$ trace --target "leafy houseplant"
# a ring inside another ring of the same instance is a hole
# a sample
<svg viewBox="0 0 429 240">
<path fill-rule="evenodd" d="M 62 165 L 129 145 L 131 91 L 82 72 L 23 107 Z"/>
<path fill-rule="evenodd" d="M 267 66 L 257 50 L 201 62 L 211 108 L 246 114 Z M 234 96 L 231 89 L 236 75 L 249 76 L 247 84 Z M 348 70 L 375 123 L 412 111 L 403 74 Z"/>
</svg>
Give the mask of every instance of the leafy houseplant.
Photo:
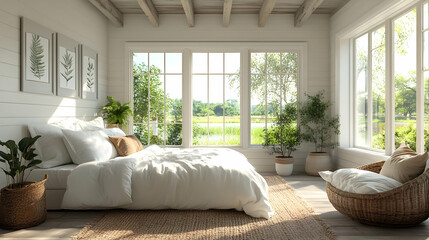
<svg viewBox="0 0 429 240">
<path fill-rule="evenodd" d="M 262 145 L 266 148 L 271 148 L 272 153 L 277 153 L 281 155 L 275 157 L 276 163 L 276 170 L 279 175 L 289 175 L 292 173 L 294 160 L 292 156 L 291 157 L 292 152 L 296 150 L 296 147 L 300 145 L 301 141 L 301 136 L 300 129 L 297 125 L 297 109 L 296 104 L 290 104 L 286 105 L 281 113 L 277 115 L 275 120 L 274 125 L 269 128 L 264 130 L 264 137 L 265 141 Z"/>
<path fill-rule="evenodd" d="M 306 164 L 306 170 L 307 174 L 318 176 L 318 172 L 324 170 L 329 170 L 331 167 L 329 153 L 324 151 L 324 149 L 331 149 L 338 145 L 337 141 L 332 140 L 332 136 L 340 134 L 339 127 L 340 127 L 338 115 L 332 117 L 328 115 L 328 111 L 332 104 L 328 101 L 323 101 L 324 93 L 323 91 L 313 96 L 306 94 L 307 98 L 307 102 L 303 103 L 300 109 L 300 121 L 303 131 L 302 137 L 304 141 L 314 143 L 315 151 L 310 153 L 307 157 Z"/>
<path fill-rule="evenodd" d="M 133 115 L 133 113 L 130 107 L 129 106 L 129 102 L 122 104 L 114 99 L 113 97 L 109 96 L 107 96 L 108 103 L 100 109 L 103 116 L 106 120 L 108 125 L 109 124 L 122 126 L 125 125 L 128 121 L 128 117 Z"/>
<path fill-rule="evenodd" d="M 21 188 L 25 186 L 24 180 L 25 170 L 34 166 L 42 162 L 43 161 L 34 159 L 38 155 L 34 153 L 35 148 L 31 148 L 34 144 L 41 136 L 39 135 L 33 138 L 29 137 L 23 138 L 17 145 L 15 141 L 9 140 L 5 142 L 0 141 L 0 145 L 4 146 L 8 149 L 10 153 L 8 154 L 0 150 L 0 161 L 8 164 L 8 170 L 2 167 L 3 172 L 9 177 L 10 182 L 8 183 L 8 187 L 13 189 L 16 188 Z"/>
<path fill-rule="evenodd" d="M 46 207 L 46 202 L 45 183 L 47 179 L 47 174 L 41 182 L 25 182 L 24 174 L 27 169 L 42 162 L 34 158 L 38 155 L 34 151 L 33 144 L 42 136 L 37 136 L 33 138 L 28 137 L 23 138 L 17 145 L 15 141 L 11 140 L 4 142 L 0 141 L 0 145 L 5 147 L 9 150 L 9 154 L 0 150 L 0 161 L 6 164 L 5 168 L 1 168 L 8 177 L 9 185 L 1 189 L 0 200 L 0 223 L 2 228 L 13 229 L 17 229 L 29 227 L 37 225 L 45 221 L 47 216 Z"/>
</svg>

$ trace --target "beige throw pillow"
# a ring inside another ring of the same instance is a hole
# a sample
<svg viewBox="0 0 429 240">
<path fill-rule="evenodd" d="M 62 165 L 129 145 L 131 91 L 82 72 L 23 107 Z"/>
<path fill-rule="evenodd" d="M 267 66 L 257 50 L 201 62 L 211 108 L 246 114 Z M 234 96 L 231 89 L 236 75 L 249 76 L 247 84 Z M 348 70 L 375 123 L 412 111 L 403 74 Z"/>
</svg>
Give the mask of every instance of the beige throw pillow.
<svg viewBox="0 0 429 240">
<path fill-rule="evenodd" d="M 426 163 L 428 159 L 428 153 L 418 154 L 409 148 L 407 144 L 402 144 L 392 155 L 384 164 L 380 172 L 380 174 L 394 179 L 402 183 L 406 182 L 413 179 L 423 173 Z"/>
<path fill-rule="evenodd" d="M 126 135 L 128 136 L 120 137 L 111 137 L 109 136 L 110 141 L 112 142 L 115 147 L 117 151 L 119 156 L 127 156 L 140 151 L 144 149 L 142 144 L 136 136 L 132 135 Z"/>
</svg>

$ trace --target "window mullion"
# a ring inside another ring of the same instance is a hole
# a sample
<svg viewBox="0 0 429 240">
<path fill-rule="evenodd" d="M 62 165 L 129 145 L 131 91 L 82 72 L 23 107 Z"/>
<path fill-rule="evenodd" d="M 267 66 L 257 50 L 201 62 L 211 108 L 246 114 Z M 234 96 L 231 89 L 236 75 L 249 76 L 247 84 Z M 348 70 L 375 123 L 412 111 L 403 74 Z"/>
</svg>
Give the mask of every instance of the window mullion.
<svg viewBox="0 0 429 240">
<path fill-rule="evenodd" d="M 394 51 L 393 40 L 394 33 L 393 24 L 393 20 L 387 20 L 385 25 L 386 27 L 386 39 L 385 43 L 386 48 L 385 79 L 386 90 L 385 99 L 385 133 L 385 154 L 390 156 L 393 152 L 395 147 L 394 138 L 395 127 L 394 126 L 395 111 L 394 106 L 395 106 L 394 93 L 394 59 L 393 55 Z"/>
<path fill-rule="evenodd" d="M 422 27 L 422 4 L 417 4 L 416 15 L 416 30 L 417 28 L 416 35 L 417 33 L 416 40 L 416 49 L 417 51 L 416 56 L 417 60 L 416 65 L 417 70 L 416 73 L 416 149 L 419 154 L 425 151 L 424 146 L 424 91 L 423 70 L 422 55 L 423 49 L 422 38 L 423 32 L 421 31 Z"/>
<path fill-rule="evenodd" d="M 368 111 L 367 120 L 368 124 L 367 139 L 368 147 L 372 148 L 372 130 L 373 124 L 372 126 L 373 116 L 373 105 L 372 76 L 372 33 L 374 32 L 368 32 L 368 74 L 367 78 L 368 90 L 368 101 L 367 105 Z"/>
<path fill-rule="evenodd" d="M 186 148 L 190 147 L 192 142 L 192 124 L 193 120 L 192 115 L 192 77 L 191 72 L 192 54 L 190 50 L 186 49 L 182 55 L 182 86 L 183 84 L 182 91 L 182 146 Z"/>
</svg>

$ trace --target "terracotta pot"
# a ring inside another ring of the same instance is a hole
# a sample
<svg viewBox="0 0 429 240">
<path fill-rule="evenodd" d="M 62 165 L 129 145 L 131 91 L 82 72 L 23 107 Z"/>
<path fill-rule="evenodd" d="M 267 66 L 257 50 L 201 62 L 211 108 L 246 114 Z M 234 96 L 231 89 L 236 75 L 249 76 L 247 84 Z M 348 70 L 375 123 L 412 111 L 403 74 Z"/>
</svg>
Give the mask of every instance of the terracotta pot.
<svg viewBox="0 0 429 240">
<path fill-rule="evenodd" d="M 306 158 L 305 171 L 308 175 L 317 176 L 319 176 L 318 172 L 321 171 L 331 170 L 332 166 L 331 165 L 331 161 L 329 153 L 325 152 L 310 152 Z"/>
<path fill-rule="evenodd" d="M 42 181 L 33 183 L 34 182 L 26 182 L 24 187 L 20 188 L 9 188 L 10 186 L 5 187 L 1 189 L 0 202 L 0 223 L 2 228 L 9 229 L 20 229 L 35 226 L 45 221 L 47 216 L 46 205 L 45 183 L 47 179 L 47 174 Z"/>
<path fill-rule="evenodd" d="M 283 176 L 289 176 L 291 175 L 293 171 L 293 167 L 294 159 L 293 157 L 280 156 L 276 156 L 275 161 L 275 166 L 277 174 Z"/>
</svg>

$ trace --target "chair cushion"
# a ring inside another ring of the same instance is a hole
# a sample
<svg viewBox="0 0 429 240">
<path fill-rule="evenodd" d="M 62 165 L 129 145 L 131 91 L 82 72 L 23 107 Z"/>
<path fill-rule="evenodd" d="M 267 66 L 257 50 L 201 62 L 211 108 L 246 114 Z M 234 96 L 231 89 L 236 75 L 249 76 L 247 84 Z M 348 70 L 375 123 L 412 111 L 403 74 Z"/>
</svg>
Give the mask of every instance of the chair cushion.
<svg viewBox="0 0 429 240">
<path fill-rule="evenodd" d="M 401 183 L 391 178 L 369 171 L 352 168 L 343 168 L 345 169 L 340 169 L 334 172 L 328 171 L 323 171 L 319 172 L 320 176 L 326 181 L 336 188 L 342 191 L 347 192 L 361 194 L 375 194 L 393 189 L 398 187 L 402 185 Z"/>
<path fill-rule="evenodd" d="M 411 149 L 407 144 L 402 144 L 392 155 L 384 164 L 380 172 L 380 174 L 394 179 L 402 183 L 404 183 L 415 178 L 423 173 L 428 159 L 428 153 L 418 154 Z"/>
</svg>

